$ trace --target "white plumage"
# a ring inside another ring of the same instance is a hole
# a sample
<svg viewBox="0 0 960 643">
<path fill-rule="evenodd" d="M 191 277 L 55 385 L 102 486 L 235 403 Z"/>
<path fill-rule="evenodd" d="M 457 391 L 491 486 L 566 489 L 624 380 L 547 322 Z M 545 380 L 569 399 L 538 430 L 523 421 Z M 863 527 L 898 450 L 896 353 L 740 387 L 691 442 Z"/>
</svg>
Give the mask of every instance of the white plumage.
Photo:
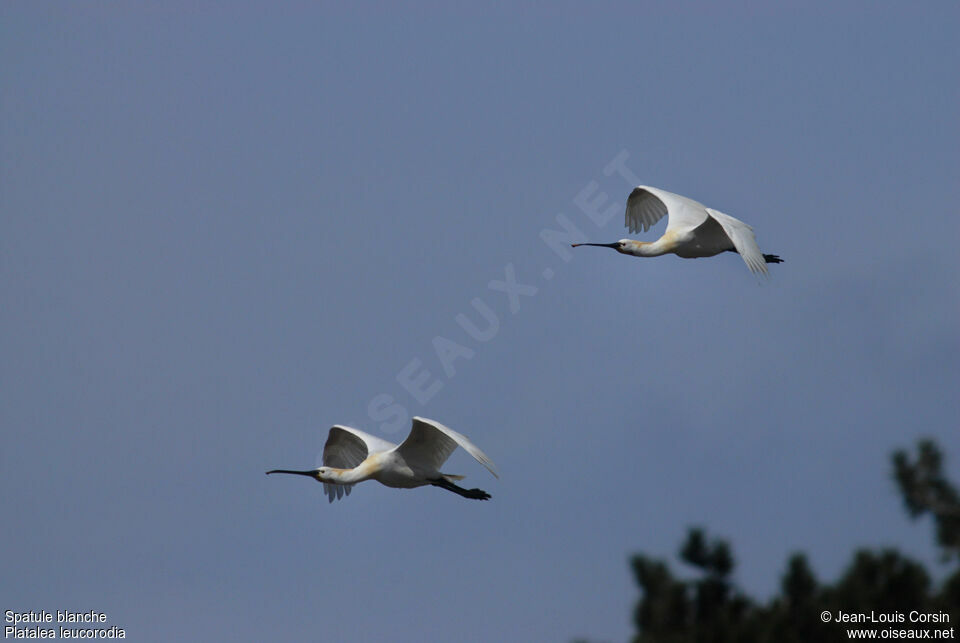
<svg viewBox="0 0 960 643">
<path fill-rule="evenodd" d="M 652 257 L 667 254 L 675 254 L 683 258 L 709 257 L 727 251 L 739 253 L 751 271 L 764 276 L 768 274 L 766 264 L 783 262 L 778 256 L 761 253 L 751 226 L 729 215 L 707 207 L 692 199 L 650 186 L 637 186 L 628 197 L 625 214 L 625 225 L 631 233 L 646 232 L 665 216 L 669 217 L 664 235 L 654 242 L 643 242 L 627 239 L 607 244 L 590 243 L 572 244 L 574 248 L 581 245 L 610 247 L 623 254 L 642 257 Z"/>
<path fill-rule="evenodd" d="M 463 489 L 452 482 L 464 477 L 440 472 L 440 468 L 458 446 L 463 448 L 495 476 L 499 477 L 493 462 L 466 437 L 438 422 L 414 416 L 410 433 L 402 443 L 398 445 L 351 427 L 336 425 L 331 428 L 323 450 L 322 467 L 308 471 L 274 470 L 266 472 L 304 475 L 322 482 L 330 502 L 349 494 L 354 484 L 371 478 L 389 487 L 410 488 L 428 485 L 438 486 L 468 498 L 486 500 L 490 495 L 479 489 Z"/>
</svg>

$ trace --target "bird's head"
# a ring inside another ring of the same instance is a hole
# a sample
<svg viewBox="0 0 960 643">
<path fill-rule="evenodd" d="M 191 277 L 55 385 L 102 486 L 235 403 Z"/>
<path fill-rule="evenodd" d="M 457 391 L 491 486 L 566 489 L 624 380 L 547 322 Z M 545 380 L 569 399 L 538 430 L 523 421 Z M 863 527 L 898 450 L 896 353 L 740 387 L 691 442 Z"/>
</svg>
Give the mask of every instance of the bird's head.
<svg viewBox="0 0 960 643">
<path fill-rule="evenodd" d="M 581 243 L 571 244 L 571 247 L 586 246 L 606 247 L 611 248 L 623 254 L 629 254 L 628 248 L 629 248 L 632 240 L 626 239 L 622 239 L 612 243 Z"/>
<path fill-rule="evenodd" d="M 331 482 L 335 478 L 335 474 L 334 470 L 330 467 L 323 466 L 315 470 L 315 476 L 318 481 L 325 482 Z"/>
</svg>

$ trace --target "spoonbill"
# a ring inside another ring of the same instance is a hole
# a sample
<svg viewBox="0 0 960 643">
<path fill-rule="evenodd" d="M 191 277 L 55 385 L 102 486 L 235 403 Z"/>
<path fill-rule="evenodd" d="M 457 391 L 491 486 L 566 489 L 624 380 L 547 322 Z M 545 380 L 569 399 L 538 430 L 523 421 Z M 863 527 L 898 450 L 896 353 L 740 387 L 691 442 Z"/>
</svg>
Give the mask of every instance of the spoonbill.
<svg viewBox="0 0 960 643">
<path fill-rule="evenodd" d="M 487 500 L 492 496 L 480 489 L 465 489 L 455 484 L 454 480 L 462 480 L 464 476 L 441 473 L 439 469 L 458 446 L 463 448 L 495 476 L 499 478 L 494 464 L 483 452 L 464 436 L 438 422 L 414 416 L 410 433 L 402 443 L 398 445 L 351 427 L 336 425 L 331 428 L 322 455 L 323 466 L 316 469 L 302 471 L 277 469 L 265 472 L 303 475 L 324 483 L 324 491 L 331 502 L 350 493 L 354 484 L 371 479 L 376 480 L 385 486 L 397 488 L 413 488 L 428 485 L 437 486 L 470 499 Z"/>
<path fill-rule="evenodd" d="M 726 251 L 739 253 L 749 269 L 755 274 L 768 275 L 766 263 L 782 263 L 780 256 L 761 253 L 751 226 L 731 216 L 707 207 L 692 199 L 660 189 L 647 186 L 637 186 L 627 198 L 625 225 L 631 233 L 646 231 L 666 215 L 668 222 L 664 234 L 655 242 L 643 242 L 625 238 L 613 243 L 576 243 L 572 247 L 584 245 L 614 248 L 618 253 L 640 257 L 653 257 L 671 253 L 683 258 L 710 257 Z"/>
</svg>

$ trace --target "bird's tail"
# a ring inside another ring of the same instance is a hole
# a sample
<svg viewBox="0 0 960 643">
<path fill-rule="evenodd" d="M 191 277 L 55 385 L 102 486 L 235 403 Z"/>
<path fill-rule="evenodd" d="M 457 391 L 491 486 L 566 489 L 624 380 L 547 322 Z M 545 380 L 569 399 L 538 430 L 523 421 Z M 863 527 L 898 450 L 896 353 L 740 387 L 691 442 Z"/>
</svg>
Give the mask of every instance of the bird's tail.
<svg viewBox="0 0 960 643">
<path fill-rule="evenodd" d="M 446 474 L 440 474 L 443 478 L 450 482 L 462 480 L 466 477 L 462 475 Z"/>
<path fill-rule="evenodd" d="M 763 257 L 766 263 L 782 263 L 783 261 L 778 255 L 768 254 L 763 254 Z"/>
</svg>

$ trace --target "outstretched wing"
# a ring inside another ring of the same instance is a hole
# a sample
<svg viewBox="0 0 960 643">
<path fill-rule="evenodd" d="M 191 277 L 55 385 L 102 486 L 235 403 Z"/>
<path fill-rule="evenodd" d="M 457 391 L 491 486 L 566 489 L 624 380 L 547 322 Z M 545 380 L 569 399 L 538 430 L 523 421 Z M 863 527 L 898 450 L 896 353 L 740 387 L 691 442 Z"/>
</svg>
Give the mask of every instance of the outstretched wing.
<svg viewBox="0 0 960 643">
<path fill-rule="evenodd" d="M 751 226 L 731 216 L 707 207 L 708 214 L 719 223 L 748 267 L 750 271 L 758 275 L 767 276 L 768 272 L 765 259 L 757 243 Z"/>
<path fill-rule="evenodd" d="M 632 191 L 627 200 L 625 219 L 626 226 L 631 233 L 645 232 L 666 215 L 668 219 L 667 231 L 692 229 L 703 223 L 707 216 L 706 208 L 697 201 L 661 189 L 648 186 L 638 186 Z"/>
<path fill-rule="evenodd" d="M 414 416 L 410 434 L 404 442 L 395 449 L 408 463 L 416 464 L 427 470 L 438 471 L 458 445 L 463 448 L 473 457 L 487 468 L 495 477 L 499 477 L 494 464 L 482 451 L 463 435 L 435 421 Z"/>
<path fill-rule="evenodd" d="M 322 461 L 323 466 L 345 469 L 350 469 L 356 467 L 372 453 L 382 452 L 395 448 L 394 444 L 354 428 L 338 425 L 331 428 L 323 450 Z M 352 485 L 340 485 L 324 483 L 324 491 L 330 502 L 349 494 L 352 489 Z"/>
</svg>

